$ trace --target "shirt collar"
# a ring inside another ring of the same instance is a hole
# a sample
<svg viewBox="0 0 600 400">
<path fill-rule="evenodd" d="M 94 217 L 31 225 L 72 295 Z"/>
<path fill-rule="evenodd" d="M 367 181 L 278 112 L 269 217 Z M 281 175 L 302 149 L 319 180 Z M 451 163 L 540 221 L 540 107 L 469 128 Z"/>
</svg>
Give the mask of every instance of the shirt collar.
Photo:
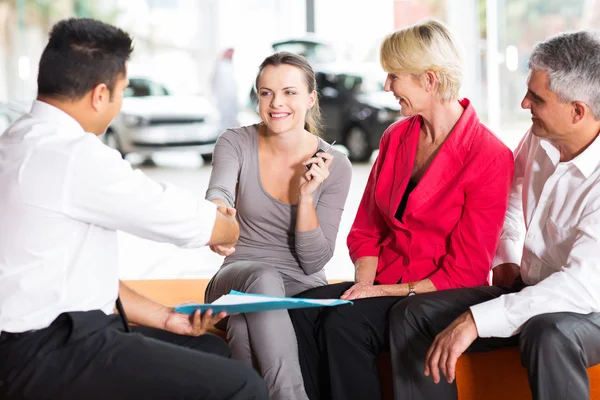
<svg viewBox="0 0 600 400">
<path fill-rule="evenodd" d="M 83 127 L 72 117 L 62 110 L 43 101 L 35 100 L 33 103 L 29 114 L 35 118 L 38 118 L 44 120 L 50 120 L 64 127 L 68 128 L 68 132 L 77 133 L 85 133 Z"/>
<path fill-rule="evenodd" d="M 585 150 L 572 160 L 566 163 L 573 165 L 587 178 L 597 169 L 600 163 L 600 159 L 597 155 L 600 151 L 600 134 L 594 140 Z M 540 144 L 545 151 L 555 166 L 557 166 L 560 161 L 560 151 L 552 144 L 548 141 L 543 139 L 540 140 Z"/>
</svg>

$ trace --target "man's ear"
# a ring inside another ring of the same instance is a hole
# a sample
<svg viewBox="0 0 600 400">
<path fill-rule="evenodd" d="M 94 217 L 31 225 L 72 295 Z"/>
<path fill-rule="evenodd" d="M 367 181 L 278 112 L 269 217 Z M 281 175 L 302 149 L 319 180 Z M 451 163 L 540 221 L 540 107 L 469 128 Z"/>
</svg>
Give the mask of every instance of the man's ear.
<svg viewBox="0 0 600 400">
<path fill-rule="evenodd" d="M 102 83 L 93 88 L 91 95 L 91 102 L 92 108 L 96 111 L 102 111 L 105 106 L 110 100 L 110 92 L 106 84 Z"/>
<path fill-rule="evenodd" d="M 588 106 L 584 103 L 580 101 L 575 101 L 573 102 L 572 103 L 572 120 L 573 124 L 575 124 L 581 121 L 585 118 L 587 114 L 591 112 L 591 111 Z"/>
</svg>

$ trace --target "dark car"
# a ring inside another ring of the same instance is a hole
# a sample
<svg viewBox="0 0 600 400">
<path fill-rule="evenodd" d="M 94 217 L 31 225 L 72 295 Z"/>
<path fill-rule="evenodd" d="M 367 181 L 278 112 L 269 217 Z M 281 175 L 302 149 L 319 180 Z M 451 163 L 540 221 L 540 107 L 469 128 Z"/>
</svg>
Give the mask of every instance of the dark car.
<svg viewBox="0 0 600 400">
<path fill-rule="evenodd" d="M 343 72 L 334 68 L 326 70 L 315 71 L 319 96 L 319 103 L 322 111 L 325 128 L 324 137 L 328 142 L 335 141 L 348 149 L 350 161 L 367 161 L 371 156 L 373 150 L 378 149 L 381 136 L 389 125 L 400 118 L 400 106 L 391 93 L 383 92 L 384 72 L 375 74 L 366 72 Z"/>
</svg>

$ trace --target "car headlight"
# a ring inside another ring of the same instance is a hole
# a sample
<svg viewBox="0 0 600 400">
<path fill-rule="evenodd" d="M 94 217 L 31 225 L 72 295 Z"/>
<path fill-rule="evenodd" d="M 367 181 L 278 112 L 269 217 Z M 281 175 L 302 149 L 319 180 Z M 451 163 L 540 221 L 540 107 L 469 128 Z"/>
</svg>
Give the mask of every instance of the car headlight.
<svg viewBox="0 0 600 400">
<path fill-rule="evenodd" d="M 148 125 L 148 121 L 145 117 L 134 115 L 128 114 L 124 114 L 122 115 L 123 123 L 128 127 L 135 127 L 139 126 Z"/>
</svg>

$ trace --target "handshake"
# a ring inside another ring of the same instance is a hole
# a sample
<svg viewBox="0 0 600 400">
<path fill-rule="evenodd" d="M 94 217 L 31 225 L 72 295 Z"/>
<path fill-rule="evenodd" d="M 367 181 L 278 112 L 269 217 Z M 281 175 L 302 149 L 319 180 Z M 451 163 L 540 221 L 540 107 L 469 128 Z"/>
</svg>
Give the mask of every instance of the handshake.
<svg viewBox="0 0 600 400">
<path fill-rule="evenodd" d="M 214 201 L 217 205 L 217 209 L 223 216 L 232 221 L 231 223 L 235 224 L 238 232 L 234 240 L 230 243 L 214 245 L 209 246 L 212 251 L 220 255 L 225 256 L 229 256 L 235 252 L 235 247 L 239 234 L 239 227 L 236 218 L 236 209 L 227 206 L 223 201 L 219 200 Z"/>
</svg>

